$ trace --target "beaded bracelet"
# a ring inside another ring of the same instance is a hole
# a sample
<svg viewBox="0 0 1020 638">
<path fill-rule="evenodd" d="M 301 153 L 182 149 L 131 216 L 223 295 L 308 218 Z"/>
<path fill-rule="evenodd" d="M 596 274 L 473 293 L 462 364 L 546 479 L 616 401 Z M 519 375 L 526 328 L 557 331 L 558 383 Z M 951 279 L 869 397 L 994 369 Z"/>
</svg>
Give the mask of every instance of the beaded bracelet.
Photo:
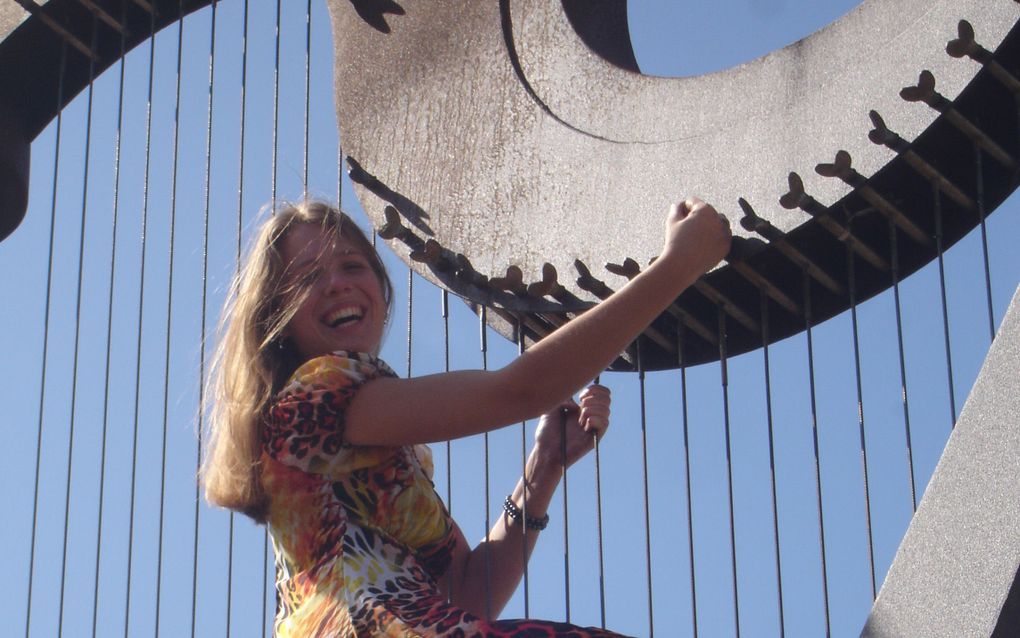
<svg viewBox="0 0 1020 638">
<path fill-rule="evenodd" d="M 509 494 L 503 502 L 503 510 L 512 521 L 520 521 L 522 518 L 522 512 L 513 501 Z M 525 528 L 536 531 L 542 531 L 547 527 L 549 520 L 548 513 L 541 518 L 537 518 L 529 516 L 524 517 Z"/>
</svg>

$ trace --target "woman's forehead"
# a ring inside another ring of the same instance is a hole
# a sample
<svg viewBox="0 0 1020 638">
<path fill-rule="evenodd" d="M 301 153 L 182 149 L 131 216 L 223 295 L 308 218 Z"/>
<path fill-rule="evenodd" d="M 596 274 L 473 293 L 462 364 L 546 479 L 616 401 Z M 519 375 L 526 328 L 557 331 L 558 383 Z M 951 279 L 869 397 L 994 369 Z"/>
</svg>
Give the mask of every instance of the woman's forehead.
<svg viewBox="0 0 1020 638">
<path fill-rule="evenodd" d="M 297 225 L 291 229 L 284 238 L 281 247 L 282 256 L 287 264 L 301 265 L 307 262 L 330 257 L 351 254 L 363 255 L 359 247 L 347 237 L 334 232 L 325 231 L 321 226 L 306 223 Z"/>
</svg>

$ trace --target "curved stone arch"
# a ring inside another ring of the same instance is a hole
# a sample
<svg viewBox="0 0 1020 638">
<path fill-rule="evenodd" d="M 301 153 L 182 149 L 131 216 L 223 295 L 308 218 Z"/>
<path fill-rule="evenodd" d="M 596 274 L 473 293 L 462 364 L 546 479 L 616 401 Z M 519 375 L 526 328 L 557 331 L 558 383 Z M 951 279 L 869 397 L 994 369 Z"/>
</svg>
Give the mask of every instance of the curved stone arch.
<svg viewBox="0 0 1020 638">
<path fill-rule="evenodd" d="M 673 334 L 685 326 L 684 362 L 695 363 L 717 358 L 716 314 L 721 306 L 727 316 L 730 353 L 761 346 L 758 291 L 770 296 L 772 339 L 794 334 L 804 326 L 800 270 L 811 272 L 815 322 L 848 308 L 846 245 L 855 252 L 857 302 L 891 285 L 888 222 L 898 226 L 900 274 L 911 272 L 935 257 L 932 184 L 942 192 L 946 247 L 979 222 L 972 148 L 985 143 L 984 215 L 1011 193 L 1016 165 L 1015 117 L 1001 116 L 1012 108 L 1011 89 L 979 64 L 946 54 L 947 41 L 977 38 L 1005 66 L 1016 67 L 1015 24 L 1020 11 L 1009 1 L 865 3 L 833 24 L 795 44 L 729 70 L 689 79 L 642 76 L 631 65 L 628 42 L 610 3 L 443 3 L 408 7 L 379 28 L 363 20 L 353 3 L 333 0 L 338 118 L 359 194 L 370 216 L 402 256 L 421 274 L 472 301 L 496 307 L 491 315 L 506 335 L 537 339 L 618 284 L 657 255 L 662 211 L 672 193 L 701 193 L 745 229 L 727 265 L 703 279 L 648 331 L 645 366 L 655 368 L 679 365 Z M 981 126 L 970 130 L 944 114 L 947 103 Z M 633 353 L 616 364 L 633 367 Z M 574 25 L 585 24 L 584 39 Z"/>
</svg>

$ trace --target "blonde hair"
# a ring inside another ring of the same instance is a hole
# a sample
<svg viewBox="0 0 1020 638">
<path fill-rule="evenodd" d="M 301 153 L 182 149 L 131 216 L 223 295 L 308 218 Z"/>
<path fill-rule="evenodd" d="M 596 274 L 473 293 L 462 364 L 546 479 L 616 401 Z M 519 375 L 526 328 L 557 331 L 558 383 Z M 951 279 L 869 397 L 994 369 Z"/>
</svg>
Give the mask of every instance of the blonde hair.
<svg viewBox="0 0 1020 638">
<path fill-rule="evenodd" d="M 235 278 L 220 323 L 220 337 L 209 376 L 204 412 L 208 414 L 208 432 L 201 477 L 208 503 L 245 513 L 260 523 L 266 519 L 266 499 L 261 486 L 261 440 L 264 421 L 272 399 L 301 362 L 300 356 L 285 334 L 285 329 L 308 293 L 304 284 L 286 284 L 283 277 L 286 267 L 281 251 L 282 242 L 295 224 L 317 224 L 324 235 L 343 236 L 364 253 L 380 282 L 388 310 L 392 296 L 392 286 L 378 253 L 359 228 L 346 214 L 323 202 L 304 201 L 284 206 L 264 222 L 251 242 L 242 267 Z"/>
</svg>

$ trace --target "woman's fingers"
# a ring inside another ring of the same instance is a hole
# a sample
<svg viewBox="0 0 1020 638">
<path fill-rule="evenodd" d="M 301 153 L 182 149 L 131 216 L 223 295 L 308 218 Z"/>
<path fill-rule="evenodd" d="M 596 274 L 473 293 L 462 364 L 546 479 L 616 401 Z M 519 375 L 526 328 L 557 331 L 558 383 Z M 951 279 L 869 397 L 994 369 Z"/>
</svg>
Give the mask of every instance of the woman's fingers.
<svg viewBox="0 0 1020 638">
<path fill-rule="evenodd" d="M 671 216 L 679 220 L 683 219 L 697 208 L 706 206 L 705 202 L 699 198 L 692 196 L 677 202 L 672 205 Z"/>
<path fill-rule="evenodd" d="M 581 393 L 578 403 L 580 407 L 578 421 L 584 431 L 601 436 L 609 426 L 611 409 L 611 397 L 609 389 L 600 385 L 592 385 Z"/>
<path fill-rule="evenodd" d="M 673 204 L 667 217 L 665 245 L 662 256 L 671 255 L 680 258 L 680 263 L 692 265 L 701 272 L 706 272 L 718 263 L 729 251 L 732 236 L 729 219 L 725 216 L 719 213 L 709 204 L 694 196 Z"/>
</svg>

